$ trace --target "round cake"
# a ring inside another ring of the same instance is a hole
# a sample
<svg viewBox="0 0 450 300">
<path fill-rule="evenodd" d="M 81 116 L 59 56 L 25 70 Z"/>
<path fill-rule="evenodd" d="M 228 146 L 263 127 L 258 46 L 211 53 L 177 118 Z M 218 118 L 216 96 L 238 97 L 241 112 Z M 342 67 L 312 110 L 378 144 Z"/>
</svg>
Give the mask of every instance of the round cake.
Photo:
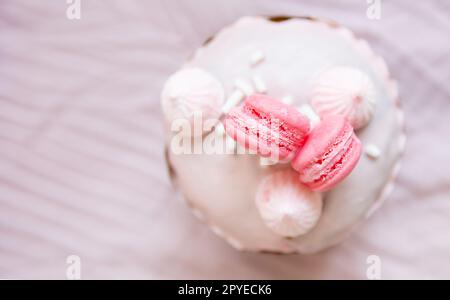
<svg viewBox="0 0 450 300">
<path fill-rule="evenodd" d="M 405 142 L 402 111 L 399 104 L 396 86 L 383 59 L 375 55 L 365 41 L 355 38 L 351 31 L 336 24 L 311 18 L 283 17 L 244 17 L 222 30 L 198 49 L 180 70 L 167 81 L 162 94 L 162 101 L 167 124 L 166 156 L 171 178 L 196 216 L 200 218 L 218 235 L 240 250 L 286 253 L 314 253 L 340 242 L 357 224 L 367 218 L 382 202 L 391 189 Z M 326 191 L 312 191 L 295 180 L 299 176 L 289 163 L 292 157 L 278 161 L 247 151 L 242 151 L 243 145 L 236 144 L 224 131 L 222 123 L 227 114 L 253 94 L 264 94 L 297 109 L 310 120 L 311 130 L 330 115 L 342 115 L 352 126 L 362 148 L 359 160 L 346 178 Z M 207 112 L 197 118 L 204 126 L 199 129 L 189 129 L 189 134 L 179 134 L 182 123 L 176 124 L 176 119 L 187 120 L 188 124 L 194 125 L 197 111 Z M 224 141 L 225 151 L 210 151 L 204 145 L 214 139 Z M 176 150 L 181 135 L 185 139 L 184 151 Z"/>
</svg>

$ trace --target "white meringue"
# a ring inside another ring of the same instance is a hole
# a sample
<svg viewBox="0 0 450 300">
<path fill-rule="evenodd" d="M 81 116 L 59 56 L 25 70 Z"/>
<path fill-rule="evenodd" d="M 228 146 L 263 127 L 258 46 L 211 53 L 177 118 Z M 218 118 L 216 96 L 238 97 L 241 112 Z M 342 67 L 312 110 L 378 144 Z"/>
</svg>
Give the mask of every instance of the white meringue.
<svg viewBox="0 0 450 300">
<path fill-rule="evenodd" d="M 260 214 L 266 225 L 274 232 L 279 235 L 286 237 L 295 237 L 306 233 L 312 229 L 317 223 L 320 217 L 322 210 L 322 194 L 311 191 L 300 183 L 297 173 L 289 169 L 277 172 L 267 176 L 263 179 L 258 188 L 255 201 Z"/>
<path fill-rule="evenodd" d="M 177 119 L 185 118 L 193 122 L 194 112 L 198 115 L 201 111 L 202 120 L 213 119 L 218 119 L 221 113 L 220 109 L 224 102 L 224 89 L 221 83 L 209 73 L 199 68 L 187 68 L 182 69 L 171 76 L 165 83 L 161 96 L 162 107 L 166 120 L 170 123 Z"/>
<path fill-rule="evenodd" d="M 374 113 L 376 102 L 374 85 L 369 76 L 363 72 L 355 68 L 339 66 L 328 69 L 322 73 L 313 81 L 311 89 L 310 101 L 312 106 L 316 112 L 321 118 L 335 114 L 343 115 L 351 124 L 356 130 L 367 125 L 370 121 Z"/>
</svg>

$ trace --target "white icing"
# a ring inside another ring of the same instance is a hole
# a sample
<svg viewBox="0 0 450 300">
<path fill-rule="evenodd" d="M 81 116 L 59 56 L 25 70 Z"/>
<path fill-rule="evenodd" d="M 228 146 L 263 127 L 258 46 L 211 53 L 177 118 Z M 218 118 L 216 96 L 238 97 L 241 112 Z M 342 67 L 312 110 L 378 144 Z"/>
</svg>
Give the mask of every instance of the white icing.
<svg viewBox="0 0 450 300">
<path fill-rule="evenodd" d="M 285 96 L 281 99 L 283 103 L 288 104 L 286 105 L 291 105 L 294 101 L 293 97 L 289 95 L 287 96 Z"/>
</svg>

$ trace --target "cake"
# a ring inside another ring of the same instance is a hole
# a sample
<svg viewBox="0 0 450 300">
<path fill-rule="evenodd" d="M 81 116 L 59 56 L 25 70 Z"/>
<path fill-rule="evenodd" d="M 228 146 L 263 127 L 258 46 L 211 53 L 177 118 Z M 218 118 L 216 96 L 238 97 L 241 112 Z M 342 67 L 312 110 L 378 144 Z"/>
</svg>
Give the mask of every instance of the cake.
<svg viewBox="0 0 450 300">
<path fill-rule="evenodd" d="M 163 106 L 178 109 L 187 117 L 185 125 L 195 124 L 195 110 L 207 106 L 208 124 L 196 130 L 197 134 L 180 134 L 179 129 L 183 122 L 174 127 L 172 109 L 165 109 L 166 129 L 166 157 L 171 179 L 197 217 L 204 221 L 214 232 L 239 250 L 280 253 L 314 253 L 341 242 L 354 227 L 372 214 L 391 191 L 405 143 L 403 119 L 395 82 L 391 77 L 383 59 L 375 55 L 365 41 L 355 37 L 351 31 L 334 23 L 310 18 L 286 17 L 243 17 L 207 40 L 166 84 L 162 96 Z M 276 184 L 267 184 L 285 173 L 289 178 L 285 184 L 296 184 L 292 177 L 293 170 L 288 160 L 274 160 L 243 149 L 224 133 L 222 122 L 229 111 L 254 93 L 266 94 L 292 106 L 309 118 L 312 128 L 329 115 L 340 114 L 351 123 L 362 146 L 362 155 L 352 172 L 341 182 L 325 192 L 308 192 L 301 188 L 282 187 L 279 192 L 270 192 Z M 315 199 L 314 205 L 293 205 L 294 219 L 306 216 L 312 220 L 272 218 L 271 212 L 259 202 L 261 190 L 266 190 L 271 199 L 293 203 L 291 197 Z M 222 140 L 225 152 L 201 149 L 212 140 Z M 187 137 L 188 145 L 176 150 L 180 136 Z M 179 84 L 184 89 L 174 89 L 177 84 L 175 76 L 181 79 Z M 192 84 L 192 90 L 185 91 L 187 81 Z M 200 114 L 198 121 L 205 121 L 205 116 Z M 186 101 L 192 104 L 186 113 Z M 189 101 L 198 95 L 201 100 Z"/>
</svg>

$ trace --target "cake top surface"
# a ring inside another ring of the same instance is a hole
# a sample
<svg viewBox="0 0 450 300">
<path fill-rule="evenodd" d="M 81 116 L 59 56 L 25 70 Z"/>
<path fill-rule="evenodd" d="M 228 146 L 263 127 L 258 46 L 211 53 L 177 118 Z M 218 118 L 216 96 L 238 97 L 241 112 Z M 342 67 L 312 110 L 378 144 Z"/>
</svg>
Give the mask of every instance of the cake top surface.
<svg viewBox="0 0 450 300">
<path fill-rule="evenodd" d="M 238 89 L 245 94 L 245 89 L 258 90 L 258 81 L 262 81 L 268 95 L 280 99 L 289 98 L 292 106 L 300 107 L 308 103 L 308 92 L 318 75 L 330 68 L 338 66 L 352 67 L 366 74 L 373 84 L 373 96 L 377 104 L 370 123 L 356 132 L 364 146 L 376 147 L 379 152 L 377 159 L 364 154 L 351 175 L 335 188 L 323 195 L 324 203 L 322 215 L 316 226 L 305 235 L 292 239 L 285 239 L 273 233 L 265 226 L 257 212 L 254 201 L 257 188 L 265 176 L 290 167 L 284 164 L 261 166 L 259 156 L 249 155 L 218 154 L 176 155 L 169 150 L 169 160 L 176 174 L 176 181 L 190 205 L 196 208 L 212 227 L 220 229 L 220 234 L 237 248 L 281 252 L 315 252 L 336 243 L 356 224 L 365 218 L 381 200 L 391 184 L 404 143 L 401 114 L 398 104 L 395 85 L 390 78 L 384 61 L 373 54 L 366 42 L 355 38 L 348 29 L 318 21 L 295 18 L 276 23 L 261 17 L 245 17 L 222 30 L 206 44 L 197 50 L 191 59 L 185 64 L 184 68 L 196 67 L 206 70 L 219 80 L 224 88 L 226 98 L 232 97 Z M 194 144 L 203 142 L 198 140 L 193 140 Z"/>
</svg>

